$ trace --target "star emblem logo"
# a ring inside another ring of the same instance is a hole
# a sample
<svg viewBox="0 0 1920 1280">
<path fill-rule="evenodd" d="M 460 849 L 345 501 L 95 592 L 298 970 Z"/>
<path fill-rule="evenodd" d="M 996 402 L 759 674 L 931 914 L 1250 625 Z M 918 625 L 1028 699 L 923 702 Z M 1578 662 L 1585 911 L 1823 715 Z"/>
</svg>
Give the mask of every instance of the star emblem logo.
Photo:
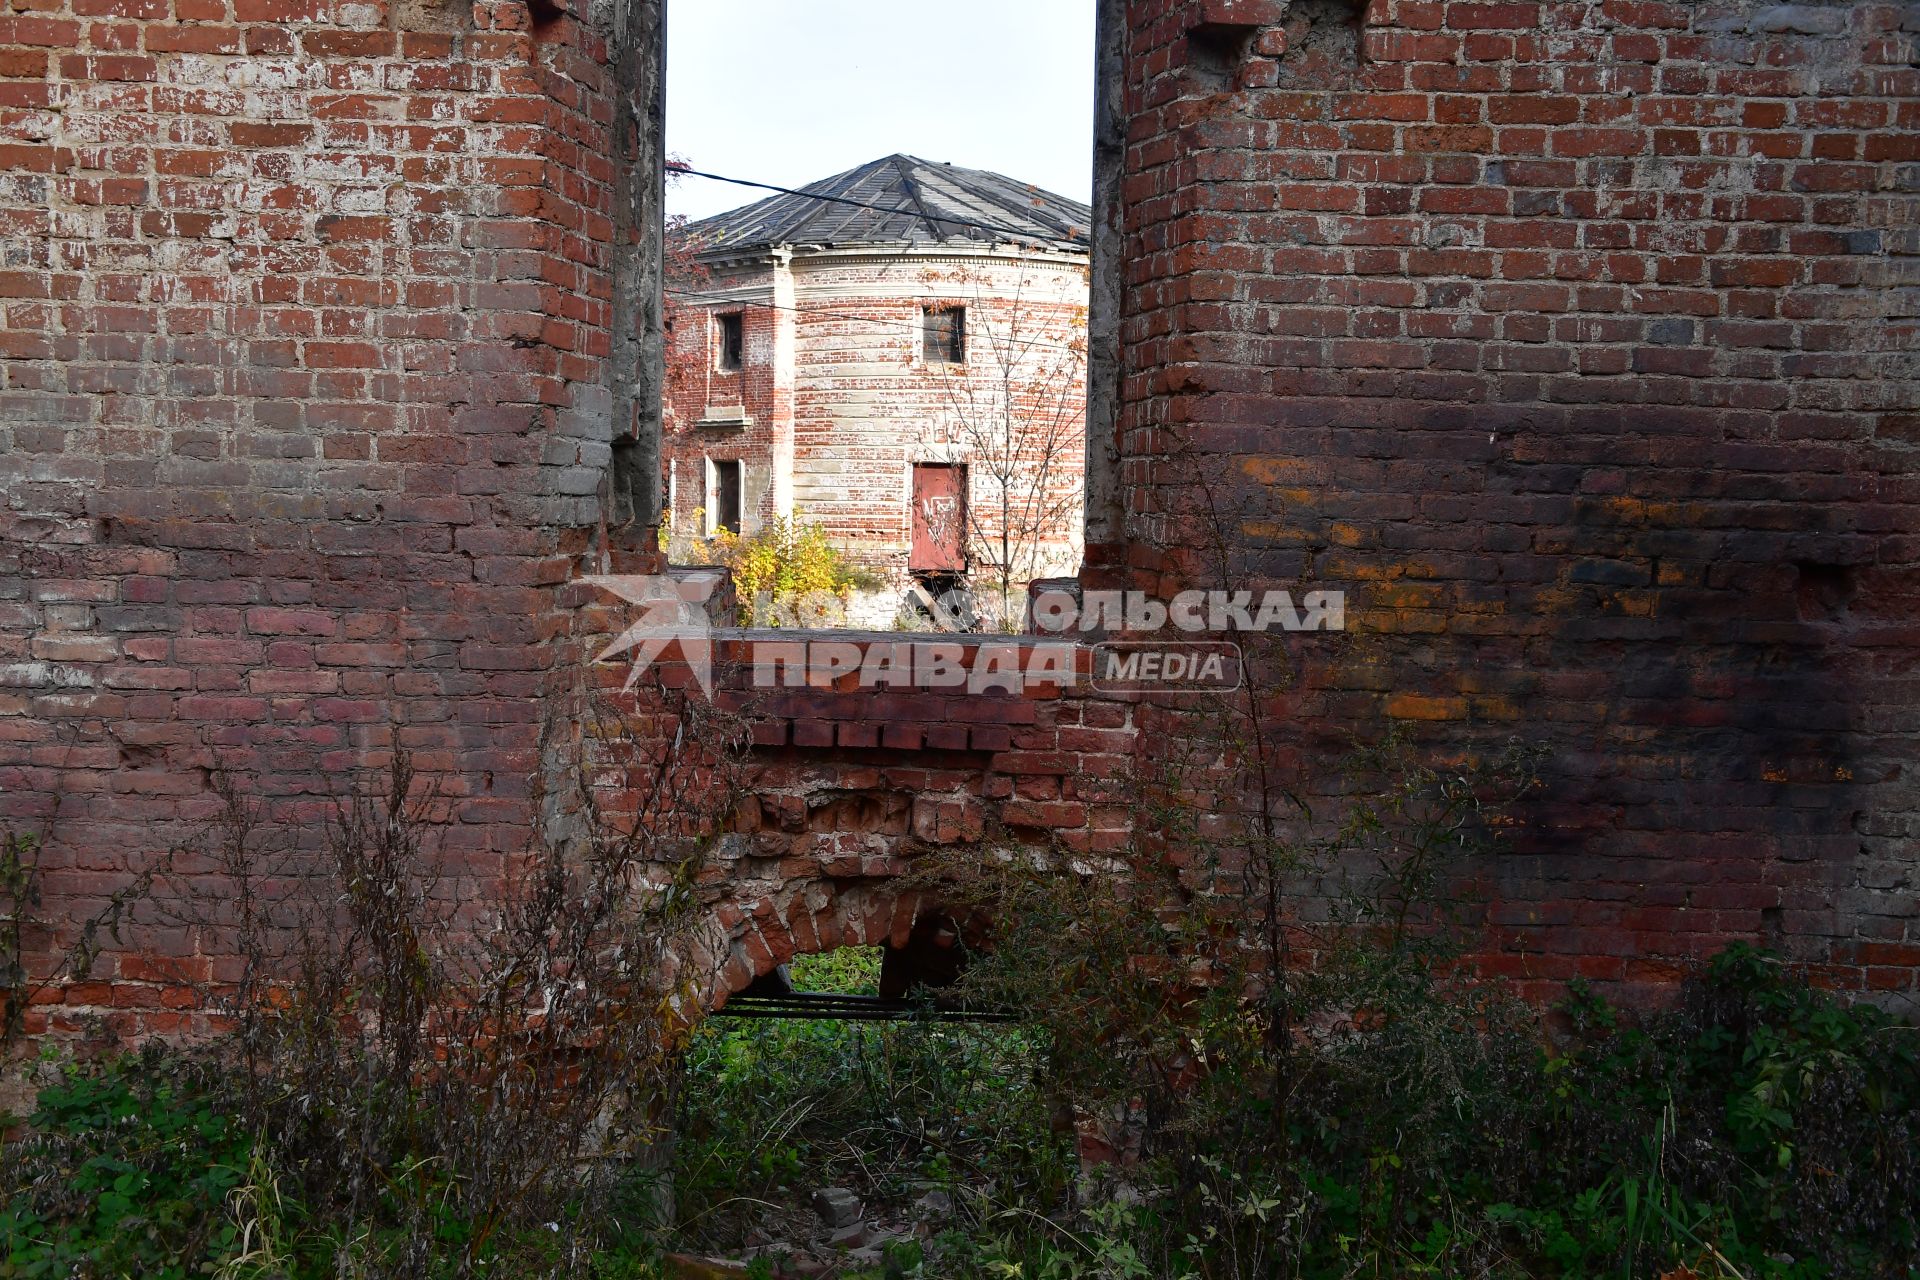
<svg viewBox="0 0 1920 1280">
<path fill-rule="evenodd" d="M 583 577 L 584 582 L 639 608 L 643 613 L 594 660 L 603 661 L 631 650 L 635 653 L 623 691 L 632 691 L 642 674 L 674 643 L 679 645 L 682 658 L 707 696 L 712 696 L 712 661 L 711 622 L 704 607 L 721 581 L 720 574 L 699 573 L 678 577 L 663 575 L 599 575 Z"/>
</svg>

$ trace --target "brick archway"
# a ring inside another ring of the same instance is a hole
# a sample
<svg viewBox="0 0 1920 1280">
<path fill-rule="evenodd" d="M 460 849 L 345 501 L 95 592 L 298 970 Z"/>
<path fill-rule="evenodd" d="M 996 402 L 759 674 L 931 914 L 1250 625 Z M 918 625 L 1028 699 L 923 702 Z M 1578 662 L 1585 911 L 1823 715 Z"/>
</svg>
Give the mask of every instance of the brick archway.
<svg viewBox="0 0 1920 1280">
<path fill-rule="evenodd" d="M 949 917 L 935 897 L 916 887 L 897 886 L 881 880 L 838 889 L 831 880 L 808 880 L 749 901 L 718 903 L 693 946 L 694 979 L 704 1009 L 716 1010 L 755 981 L 801 955 L 820 954 L 847 947 L 888 947 L 902 954 L 930 924 L 945 930 Z"/>
<path fill-rule="evenodd" d="M 1036 684 L 1020 693 L 918 688 L 756 687 L 753 643 L 791 648 L 823 635 L 837 645 L 892 650 L 910 641 L 893 634 L 753 632 L 717 627 L 712 634 L 713 707 L 733 721 L 744 754 L 730 763 L 723 833 L 708 848 L 696 879 L 701 915 L 676 978 L 687 999 L 710 1011 L 793 957 L 853 946 L 905 947 L 944 906 L 919 872 L 941 850 L 981 850 L 999 841 L 1047 843 L 1075 853 L 1110 852 L 1127 845 L 1131 815 L 1123 793 L 1138 741 L 1128 708 L 1075 685 Z M 637 811 L 653 772 L 606 759 L 597 801 L 610 814 Z M 697 684 L 676 648 L 652 660 L 645 687 L 691 692 Z M 583 627 L 594 634 L 612 634 L 618 611 L 590 598 L 581 603 L 603 615 Z M 634 719 L 658 733 L 669 718 L 643 693 Z M 602 695 L 615 696 L 626 670 L 615 661 L 597 669 Z M 977 942 L 973 919 L 955 932 Z M 635 742 L 651 760 L 661 743 Z M 1000 641 L 1011 648 L 1034 643 L 1031 637 Z"/>
</svg>

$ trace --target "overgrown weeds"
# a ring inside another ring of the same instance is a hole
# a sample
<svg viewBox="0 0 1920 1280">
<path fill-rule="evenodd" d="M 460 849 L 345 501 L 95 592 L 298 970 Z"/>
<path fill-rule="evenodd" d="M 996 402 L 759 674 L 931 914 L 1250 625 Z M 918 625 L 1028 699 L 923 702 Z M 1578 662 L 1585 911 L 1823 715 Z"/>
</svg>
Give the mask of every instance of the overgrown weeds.
<svg viewBox="0 0 1920 1280">
<path fill-rule="evenodd" d="M 1074 1181 L 1053 1110 L 1063 1057 L 1042 1040 L 1049 1017 L 1015 1030 L 760 1024 L 708 1030 L 693 1043 L 680 1103 L 678 1230 L 652 1235 L 621 1193 L 544 1223 L 512 1218 L 474 1269 L 496 1274 L 543 1275 L 584 1249 L 586 1274 L 651 1276 L 645 1259 L 661 1244 L 733 1249 L 794 1231 L 815 1186 L 852 1186 L 871 1207 L 942 1191 L 948 1207 L 858 1275 L 937 1277 L 1325 1277 L 1370 1276 L 1883 1278 L 1913 1276 L 1920 1251 L 1920 1198 L 1913 1194 L 1920 1078 L 1912 1028 L 1865 1008 L 1839 1006 L 1762 953 L 1736 947 L 1702 973 L 1675 1009 L 1635 1023 L 1586 993 L 1567 1001 L 1557 1037 L 1502 999 L 1443 981 L 1412 987 L 1366 1020 L 1304 1033 L 1286 1122 L 1276 1128 L 1257 1028 L 1225 1003 L 1187 1009 L 1192 1075 L 1155 1134 L 1122 1164 Z M 233 1078 L 155 1050 L 115 1063 L 70 1069 L 43 1093 L 28 1135 L 0 1157 L 11 1192 L 0 1210 L 0 1276 L 295 1276 L 459 1273 L 458 1241 L 437 1237 L 429 1258 L 407 1271 L 397 1224 L 359 1236 L 350 1255 L 314 1247 L 337 1210 L 312 1196 L 246 1125 Z M 466 1224 L 453 1199 L 434 1229 L 457 1235 Z M 627 1194 L 652 1184 L 628 1164 Z"/>
<path fill-rule="evenodd" d="M 881 1084 L 849 1091 L 874 1034 L 842 1027 L 754 1025 L 718 1034 L 693 1055 L 681 1109 L 682 1243 L 734 1250 L 800 1233 L 810 1187 L 854 1185 L 872 1206 L 938 1181 L 954 1211 L 907 1240 L 872 1275 L 1205 1278 L 1392 1276 L 1866 1278 L 1913 1276 L 1920 1253 L 1920 1198 L 1912 1194 L 1920 1089 L 1913 1029 L 1869 1008 L 1840 1006 L 1761 953 L 1735 947 L 1698 975 L 1676 1008 L 1634 1021 L 1584 992 L 1558 1010 L 1552 1034 L 1538 1014 L 1478 985 L 1437 976 L 1405 982 L 1363 1016 L 1302 1027 L 1282 1108 L 1258 1020 L 1244 1003 L 1206 994 L 1182 1008 L 1183 1037 L 1154 1026 L 1121 1036 L 1115 1009 L 1092 1021 L 1068 1013 L 1094 996 L 1084 984 L 1066 989 L 1013 1036 L 1053 1066 L 998 1078 L 994 1098 L 971 1097 L 955 1078 L 990 1074 L 1000 1050 L 985 1040 L 953 1043 L 955 1058 L 936 1064 L 897 1051 Z M 1123 1120 L 1143 1129 L 1118 1163 L 1067 1179 L 1052 1100 L 1071 1089 L 1085 1122 Z M 965 1163 L 939 1167 L 940 1144 L 915 1141 L 914 1116 L 940 1115 L 945 1104 L 970 1109 L 979 1143 Z M 1150 1072 L 1082 1074 L 1094 1061 L 1185 1062 L 1156 1099 Z M 1097 1023 L 1110 1030 L 1084 1053 L 1053 1038 Z"/>
<path fill-rule="evenodd" d="M 585 817 L 577 841 L 551 841 L 484 871 L 434 854 L 439 797 L 397 752 L 384 789 L 351 796 L 328 825 L 321 870 L 295 901 L 263 902 L 252 832 L 237 795 L 229 794 L 220 853 L 247 965 L 229 1013 L 247 1062 L 245 1113 L 284 1189 L 328 1213 L 307 1234 L 320 1252 L 382 1274 L 467 1274 L 494 1255 L 502 1237 L 567 1223 L 565 1244 L 540 1265 L 579 1271 L 595 1250 L 593 1231 L 625 1165 L 646 1156 L 657 1136 L 665 1076 L 691 1010 L 667 977 L 695 905 L 693 886 L 710 828 L 700 818 L 726 806 L 697 731 L 635 781 L 645 808 L 623 825 L 599 813 L 589 787 L 574 797 Z"/>
<path fill-rule="evenodd" d="M 225 1033 L 191 1059 L 198 1106 L 221 1117 L 218 1134 L 200 1131 L 201 1155 L 231 1172 L 206 1188 L 228 1228 L 204 1236 L 233 1275 L 464 1276 L 502 1267 L 514 1275 L 583 1274 L 628 1232 L 619 1195 L 632 1167 L 652 1160 L 663 1121 L 667 1077 L 695 1008 L 676 980 L 678 950 L 696 916 L 695 882 L 717 815 L 730 810 L 729 726 L 684 703 L 674 730 L 651 756 L 616 724 L 594 725 L 600 744 L 621 759 L 640 810 L 621 819 L 599 812 L 590 786 L 559 799 L 575 807 L 571 833 L 517 854 L 459 854 L 445 846 L 449 801 L 396 750 L 383 778 L 357 780 L 309 849 L 263 821 L 235 778 L 216 775 L 221 811 L 205 836 L 168 860 L 196 871 L 168 885 L 168 924 L 232 943 L 200 1000 Z M 20 1274 L 54 1274 L 71 1253 L 79 1274 L 118 1274 L 111 1222 L 44 1196 L 24 1203 L 10 1233 Z M 137 1216 L 152 1208 L 137 1160 L 91 1143 L 53 1091 L 18 1158 L 60 1169 L 39 1182 L 86 1180 L 102 1160 L 122 1169 Z M 119 1089 L 130 1133 L 168 1113 L 157 1093 L 153 1117 L 140 1114 L 138 1077 L 76 1075 L 66 1089 Z"/>
<path fill-rule="evenodd" d="M 1920 1251 L 1920 1058 L 1914 1028 L 1866 1007 L 1837 1004 L 1762 952 L 1735 947 L 1702 972 L 1672 1010 L 1635 1020 L 1577 991 L 1549 1030 L 1537 1013 L 1453 971 L 1430 938 L 1397 954 L 1291 987 L 1292 1033 L 1276 1047 L 1260 1001 L 1193 961 L 1192 921 L 1091 872 L 1030 857 L 994 860 L 969 884 L 1002 908 L 993 952 L 977 956 L 962 985 L 968 996 L 1031 1011 L 1017 1028 L 754 1023 L 703 1029 L 688 1046 L 677 1106 L 677 1224 L 663 1222 L 651 1150 L 617 1136 L 649 1134 L 666 1119 L 642 1072 L 611 1094 L 530 1093 L 479 1046 L 454 1047 L 437 1028 L 497 1028 L 427 999 L 445 962 L 431 928 L 379 953 L 351 903 L 418 854 L 384 793 L 335 832 L 357 840 L 337 919 L 368 965 L 393 964 L 410 991 L 383 994 L 374 975 L 335 985 L 303 976 L 254 1038 L 254 1072 L 241 1076 L 159 1053 L 69 1073 L 45 1092 L 26 1138 L 6 1148 L 3 1275 L 647 1275 L 652 1250 L 675 1244 L 731 1251 L 799 1232 L 812 1188 L 850 1185 L 868 1205 L 898 1206 L 940 1191 L 943 1205 L 859 1275 L 1215 1278 L 1379 1276 L 1865 1278 L 1913 1276 Z M 799 982 L 853 991 L 872 976 L 871 956 L 799 963 Z M 1064 1102 L 1118 1159 L 1075 1178 Z M 369 1018 L 413 1019 L 414 1057 Z M 591 1099 L 618 1118 L 569 1130 Z M 588 1045 L 584 1082 L 607 1082 Z"/>
<path fill-rule="evenodd" d="M 1844 1007 L 1752 949 L 1735 947 L 1697 978 L 1679 1008 L 1634 1021 L 1583 994 L 1553 1020 L 1473 975 L 1458 945 L 1472 919 L 1459 883 L 1497 849 L 1511 803 L 1529 789 L 1534 758 L 1515 749 L 1443 768 L 1392 737 L 1347 762 L 1348 804 L 1320 820 L 1301 803 L 1287 822 L 1223 821 L 1193 798 L 1221 774 L 1209 749 L 1138 788 L 1143 808 L 1164 804 L 1142 845 L 1102 858 L 1004 842 L 996 855 L 936 857 L 926 890 L 995 922 L 991 944 L 962 977 L 962 1000 L 1032 1012 L 1026 1033 L 1050 1047 L 1048 1086 L 1073 1101 L 1085 1149 L 1105 1151 L 1110 1162 L 1062 1196 L 996 1207 L 984 1196 L 978 1230 L 932 1256 L 924 1275 L 1227 1278 L 1372 1275 L 1870 1277 L 1913 1275 L 1920 1255 L 1920 1199 L 1912 1191 L 1920 1090 L 1915 1030 L 1868 1007 Z"/>
<path fill-rule="evenodd" d="M 1071 1148 L 1051 1124 L 1047 1046 L 1026 1029 L 914 1019 L 890 1023 L 714 1020 L 703 1027 L 690 1046 L 678 1113 L 676 1174 L 677 1236 L 687 1246 L 726 1251 L 749 1239 L 802 1243 L 819 1229 L 807 1196 L 823 1186 L 855 1192 L 870 1214 L 899 1219 L 928 1202 L 942 1207 L 921 1218 L 955 1226 L 979 1223 L 982 1193 L 997 1205 L 1056 1201 L 1072 1178 Z M 852 949 L 794 961 L 792 976 L 797 989 L 872 994 L 878 990 L 878 949 Z"/>
<path fill-rule="evenodd" d="M 0 1276 L 139 1277 L 168 1280 L 204 1275 L 233 1254 L 241 1233 L 226 1204 L 248 1173 L 252 1140 L 237 1116 L 220 1101 L 226 1083 L 205 1068 L 154 1047 L 139 1055 L 86 1068 L 68 1066 L 57 1083 L 41 1090 L 27 1137 L 0 1150 L 0 1169 L 11 1192 L 0 1208 Z"/>
<path fill-rule="evenodd" d="M 991 1107 L 954 1086 L 954 1066 L 897 1059 L 918 1078 L 891 1078 L 873 1098 L 946 1098 L 995 1118 L 991 1140 L 947 1187 L 955 1212 L 872 1266 L 885 1275 L 1219 1280 L 1359 1276 L 1873 1278 L 1920 1275 L 1920 1197 L 1914 1194 L 1920 1032 L 1867 1006 L 1847 1006 L 1817 991 L 1777 960 L 1737 946 L 1697 974 L 1673 1009 L 1632 1018 L 1579 990 L 1562 1009 L 1543 1013 L 1474 975 L 1459 945 L 1475 921 L 1459 882 L 1497 852 L 1513 801 L 1529 790 L 1535 758 L 1515 749 L 1444 767 L 1391 737 L 1347 761 L 1348 801 L 1338 813 L 1226 824 L 1191 800 L 1219 757 L 1206 748 L 1137 789 L 1143 809 L 1164 804 L 1140 846 L 1102 857 L 1015 843 L 924 856 L 921 890 L 953 910 L 992 919 L 991 947 L 974 955 L 955 996 L 964 1003 L 1028 1011 L 1015 1039 L 1039 1056 Z M 757 1028 L 729 1033 L 693 1057 L 681 1111 L 680 1166 L 698 1192 L 688 1241 L 737 1247 L 787 1232 L 807 1189 L 867 1164 L 911 1168 L 927 1151 L 857 1119 L 863 1100 L 845 1089 L 863 1047 L 848 1029 Z M 1076 1114 L 1082 1149 L 1107 1156 L 1078 1179 L 1063 1177 L 1062 1106 Z M 992 1048 L 976 1043 L 958 1076 L 990 1070 Z"/>
<path fill-rule="evenodd" d="M 135 905 L 145 900 L 156 880 L 170 872 L 172 856 L 163 857 L 143 868 L 109 896 L 100 910 L 81 921 L 71 943 L 57 953 L 36 978 L 28 970 L 29 937 L 35 930 L 51 935 L 51 923 L 37 914 L 42 904 L 40 855 L 45 843 L 44 835 L 0 827 L 0 1062 L 15 1047 L 25 1029 L 28 1013 L 38 996 L 66 980 L 86 980 L 102 949 L 102 935 L 122 943 L 122 929 Z"/>
</svg>

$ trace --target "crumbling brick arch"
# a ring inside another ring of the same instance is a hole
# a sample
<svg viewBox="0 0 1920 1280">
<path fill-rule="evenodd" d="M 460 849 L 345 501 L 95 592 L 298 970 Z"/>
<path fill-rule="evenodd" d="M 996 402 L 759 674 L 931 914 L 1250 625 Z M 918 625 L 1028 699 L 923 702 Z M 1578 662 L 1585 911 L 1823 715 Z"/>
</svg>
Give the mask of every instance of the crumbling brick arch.
<svg viewBox="0 0 1920 1280">
<path fill-rule="evenodd" d="M 798 956 L 824 953 L 848 947 L 884 947 L 890 951 L 883 973 L 882 995 L 902 995 L 908 985 L 943 985 L 957 974 L 963 929 L 946 906 L 930 891 L 877 878 L 848 883 L 819 877 L 782 886 L 753 899 L 717 903 L 692 948 L 692 982 L 704 1009 L 715 1009 Z M 954 952 L 953 963 L 942 966 L 939 953 Z M 967 932 L 977 935 L 977 923 L 969 920 Z"/>
<path fill-rule="evenodd" d="M 720 800 L 702 811 L 712 819 L 690 882 L 699 901 L 673 982 L 690 1014 L 715 1007 L 795 956 L 855 946 L 948 950 L 958 940 L 971 952 L 990 944 L 990 923 L 964 898 L 938 888 L 953 859 L 976 860 L 997 847 L 1027 842 L 1083 853 L 1108 853 L 1128 845 L 1132 813 L 1121 797 L 1137 743 L 1128 708 L 1085 690 L 1038 686 L 1026 696 L 925 690 L 745 689 L 747 638 L 717 643 L 714 700 L 723 715 L 729 753 Z M 637 723 L 659 725 L 662 700 L 700 696 L 676 657 L 663 655 L 633 691 L 619 688 L 626 672 L 615 663 L 598 668 L 603 693 L 614 706 L 637 706 Z M 626 814 L 644 807 L 653 771 L 620 762 L 616 744 L 602 740 L 594 790 L 603 813 Z M 953 977 L 930 960 L 916 964 L 920 985 L 939 987 Z M 690 873 L 676 862 L 650 868 L 660 884 Z M 662 736 L 642 736 L 649 751 L 662 745 Z"/>
</svg>

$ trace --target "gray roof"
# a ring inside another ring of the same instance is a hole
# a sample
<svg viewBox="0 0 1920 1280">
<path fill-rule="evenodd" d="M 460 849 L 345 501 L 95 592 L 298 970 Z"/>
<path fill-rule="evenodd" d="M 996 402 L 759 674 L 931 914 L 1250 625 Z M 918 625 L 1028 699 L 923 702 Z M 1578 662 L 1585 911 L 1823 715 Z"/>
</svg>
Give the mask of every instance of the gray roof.
<svg viewBox="0 0 1920 1280">
<path fill-rule="evenodd" d="M 855 246 L 871 244 L 1010 243 L 1087 253 L 1090 240 L 1091 212 L 1087 206 L 992 172 L 960 168 L 896 154 L 803 187 L 800 194 L 783 194 L 689 225 L 703 252 L 785 245 Z"/>
</svg>

